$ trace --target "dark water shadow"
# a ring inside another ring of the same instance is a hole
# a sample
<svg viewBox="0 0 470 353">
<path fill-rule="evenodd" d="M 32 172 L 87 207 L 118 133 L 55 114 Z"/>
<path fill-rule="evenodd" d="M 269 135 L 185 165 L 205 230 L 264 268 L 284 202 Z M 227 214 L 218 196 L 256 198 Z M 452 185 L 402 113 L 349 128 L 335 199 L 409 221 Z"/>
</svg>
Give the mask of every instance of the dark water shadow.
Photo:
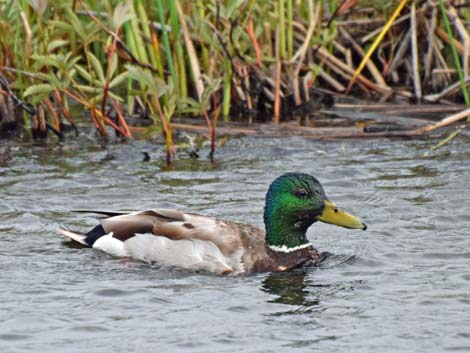
<svg viewBox="0 0 470 353">
<path fill-rule="evenodd" d="M 262 291 L 276 296 L 275 298 L 268 300 L 268 303 L 274 303 L 295 306 L 295 309 L 284 312 L 273 313 L 274 316 L 289 314 L 295 314 L 302 313 L 313 310 L 313 308 L 318 307 L 320 303 L 319 299 L 312 295 L 311 289 L 312 285 L 306 280 L 308 273 L 312 270 L 306 269 L 300 269 L 282 273 L 272 273 L 266 276 L 262 283 L 261 289 Z"/>
<path fill-rule="evenodd" d="M 291 310 L 276 312 L 271 315 L 278 316 L 289 314 L 299 314 L 313 312 L 321 312 L 327 308 L 322 304 L 322 300 L 331 296 L 340 291 L 351 291 L 356 283 L 346 282 L 341 281 L 337 283 L 320 283 L 315 278 L 316 271 L 331 270 L 351 266 L 360 261 L 360 257 L 340 254 L 338 255 L 327 252 L 321 254 L 323 258 L 319 267 L 308 267 L 280 273 L 271 273 L 266 276 L 263 281 L 260 289 L 264 292 L 276 296 L 267 301 L 268 303 L 285 304 L 293 307 Z"/>
</svg>

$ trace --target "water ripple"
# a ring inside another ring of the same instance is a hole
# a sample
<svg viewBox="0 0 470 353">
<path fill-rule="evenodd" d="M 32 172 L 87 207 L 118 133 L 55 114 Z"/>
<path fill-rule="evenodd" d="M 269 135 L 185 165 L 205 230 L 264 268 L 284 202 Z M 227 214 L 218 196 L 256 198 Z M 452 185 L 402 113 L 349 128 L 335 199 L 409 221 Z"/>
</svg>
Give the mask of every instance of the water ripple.
<svg viewBox="0 0 470 353">
<path fill-rule="evenodd" d="M 207 352 L 276 352 L 287 349 L 300 352 L 323 351 L 334 353 L 351 352 L 424 352 L 465 351 L 469 349 L 468 320 L 470 261 L 468 226 L 470 162 L 468 150 L 469 135 L 463 132 L 458 142 L 424 155 L 436 141 L 366 141 L 322 142 L 295 137 L 287 139 L 250 138 L 232 139 L 217 154 L 218 164 L 209 163 L 204 150 L 197 159 L 183 157 L 168 168 L 162 160 L 163 148 L 148 142 L 110 145 L 106 150 L 90 141 L 74 141 L 59 147 L 0 146 L 0 284 L 0 340 L 3 352 L 145 352 L 181 350 Z M 262 274 L 236 278 L 219 276 L 116 259 L 91 249 L 72 246 L 56 235 L 56 229 L 64 224 L 72 228 L 86 230 L 97 221 L 69 211 L 76 209 L 132 210 L 157 207 L 186 209 L 261 226 L 265 189 L 277 175 L 294 170 L 315 174 L 323 183 L 330 198 L 342 207 L 364 219 L 370 228 L 365 232 L 342 229 L 323 224 L 313 226 L 307 235 L 318 249 L 329 254 L 319 268 L 311 268 L 279 274 Z M 142 160 L 143 152 L 149 155 L 150 161 Z"/>
</svg>

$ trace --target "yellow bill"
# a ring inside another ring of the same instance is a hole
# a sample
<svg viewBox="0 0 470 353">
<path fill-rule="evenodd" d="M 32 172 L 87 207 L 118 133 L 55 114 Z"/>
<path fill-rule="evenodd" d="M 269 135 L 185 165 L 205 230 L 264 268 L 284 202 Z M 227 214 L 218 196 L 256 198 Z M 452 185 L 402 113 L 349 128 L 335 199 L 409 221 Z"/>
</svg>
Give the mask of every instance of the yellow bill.
<svg viewBox="0 0 470 353">
<path fill-rule="evenodd" d="M 332 202 L 328 200 L 325 200 L 325 207 L 322 214 L 316 219 L 322 222 L 332 224 L 343 227 L 353 229 L 360 229 L 365 230 L 367 229 L 367 225 L 354 216 L 344 211 L 339 208 Z"/>
</svg>

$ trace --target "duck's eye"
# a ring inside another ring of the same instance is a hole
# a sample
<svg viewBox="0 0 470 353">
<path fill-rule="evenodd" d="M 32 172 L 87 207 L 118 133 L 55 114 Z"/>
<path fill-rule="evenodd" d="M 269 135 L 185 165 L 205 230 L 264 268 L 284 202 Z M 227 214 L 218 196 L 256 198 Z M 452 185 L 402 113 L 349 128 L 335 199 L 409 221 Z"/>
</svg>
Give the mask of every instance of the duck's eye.
<svg viewBox="0 0 470 353">
<path fill-rule="evenodd" d="M 295 195 L 300 198 L 305 198 L 309 195 L 308 194 L 307 190 L 303 189 L 298 189 L 300 190 L 296 190 Z"/>
</svg>

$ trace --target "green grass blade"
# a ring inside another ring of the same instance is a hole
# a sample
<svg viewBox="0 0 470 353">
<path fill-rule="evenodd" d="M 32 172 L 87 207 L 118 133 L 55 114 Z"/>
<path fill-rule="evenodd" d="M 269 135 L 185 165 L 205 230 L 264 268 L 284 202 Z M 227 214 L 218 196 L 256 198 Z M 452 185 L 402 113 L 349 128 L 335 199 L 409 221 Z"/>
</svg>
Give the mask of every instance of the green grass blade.
<svg viewBox="0 0 470 353">
<path fill-rule="evenodd" d="M 453 34 L 447 14 L 445 8 L 443 0 L 439 0 L 439 5 L 444 23 L 447 33 L 451 41 L 451 47 L 454 60 L 457 70 L 466 106 L 470 106 L 470 99 L 468 91 L 465 84 L 465 79 L 457 49 L 455 44 L 455 40 Z M 468 120 L 470 123 L 470 118 Z"/>
</svg>

